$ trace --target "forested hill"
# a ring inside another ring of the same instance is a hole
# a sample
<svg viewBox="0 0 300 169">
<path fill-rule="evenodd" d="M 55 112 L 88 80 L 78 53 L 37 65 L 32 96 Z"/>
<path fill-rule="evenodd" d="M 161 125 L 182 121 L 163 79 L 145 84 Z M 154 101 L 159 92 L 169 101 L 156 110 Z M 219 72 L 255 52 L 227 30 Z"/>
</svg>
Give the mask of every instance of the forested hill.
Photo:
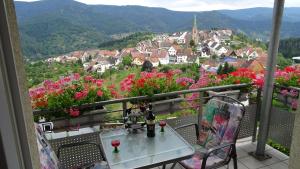
<svg viewBox="0 0 300 169">
<path fill-rule="evenodd" d="M 138 6 L 118 6 L 96 5 L 88 5 L 71 0 L 44 0 L 32 2 L 15 2 L 16 9 L 21 36 L 22 46 L 24 55 L 31 58 L 44 57 L 60 54 L 82 49 L 95 48 L 104 42 L 112 41 L 111 36 L 117 34 L 139 32 L 174 32 L 178 31 L 191 30 L 194 15 L 197 15 L 199 29 L 222 28 L 229 28 L 235 30 L 241 31 L 254 38 L 259 38 L 268 39 L 271 28 L 271 8 L 255 8 L 232 11 L 224 10 L 220 11 L 198 12 L 183 12 L 173 11 L 162 8 L 153 8 Z M 282 30 L 282 37 L 300 37 L 300 21 L 297 19 L 300 14 L 300 8 L 286 8 Z"/>
<path fill-rule="evenodd" d="M 279 53 L 280 51 L 285 57 L 290 58 L 298 56 L 300 56 L 300 38 L 290 38 L 288 39 L 284 39 L 280 41 L 279 49 Z"/>
</svg>

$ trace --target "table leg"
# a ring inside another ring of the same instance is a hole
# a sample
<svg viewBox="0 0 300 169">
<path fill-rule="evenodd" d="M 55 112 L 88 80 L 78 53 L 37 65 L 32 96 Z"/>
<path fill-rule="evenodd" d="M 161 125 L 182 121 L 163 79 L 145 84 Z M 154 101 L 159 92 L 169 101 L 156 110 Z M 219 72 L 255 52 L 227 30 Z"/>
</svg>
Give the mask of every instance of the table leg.
<svg viewBox="0 0 300 169">
<path fill-rule="evenodd" d="M 174 169 L 174 168 L 176 165 L 176 163 L 173 163 L 170 169 Z"/>
</svg>

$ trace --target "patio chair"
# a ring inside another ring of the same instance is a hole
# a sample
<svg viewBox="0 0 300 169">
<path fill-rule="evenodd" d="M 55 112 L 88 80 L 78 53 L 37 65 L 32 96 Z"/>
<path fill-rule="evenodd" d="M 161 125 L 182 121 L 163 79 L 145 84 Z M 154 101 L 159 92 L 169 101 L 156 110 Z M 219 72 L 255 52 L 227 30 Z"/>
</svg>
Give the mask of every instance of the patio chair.
<svg viewBox="0 0 300 169">
<path fill-rule="evenodd" d="M 94 147 L 91 149 L 94 151 L 99 151 L 97 152 L 89 152 L 89 154 L 93 156 L 97 156 L 97 153 L 100 153 L 103 158 L 102 153 L 100 145 L 95 142 L 84 141 L 71 143 L 66 143 L 69 141 L 65 140 L 61 140 L 63 144 L 59 145 L 57 152 L 58 153 L 55 153 L 45 136 L 43 132 L 40 127 L 36 124 L 36 131 L 38 147 L 40 157 L 41 167 L 44 169 L 59 169 L 63 168 L 80 169 L 107 169 L 108 167 L 105 161 L 102 160 L 98 161 L 93 161 L 93 159 L 86 159 L 88 158 L 85 149 L 90 149 L 90 147 Z M 69 154 L 75 151 L 81 153 L 80 157 L 73 159 L 74 158 L 74 154 Z M 65 164 L 68 159 L 70 159 L 74 160 L 69 164 Z M 67 151 L 63 153 L 63 155 L 66 155 L 71 157 L 62 156 L 62 153 L 65 149 Z M 77 163 L 76 164 L 72 163 L 72 162 L 77 161 Z M 72 149 L 74 151 L 67 150 L 68 149 Z M 78 159 L 78 158 L 82 158 L 83 159 Z M 64 163 L 64 165 L 61 164 Z M 77 164 L 79 163 L 80 165 Z"/>
<path fill-rule="evenodd" d="M 222 166 L 228 165 L 231 159 L 233 160 L 234 169 L 237 169 L 237 160 L 236 147 L 235 145 L 239 131 L 241 121 L 245 113 L 245 108 L 243 104 L 237 100 L 227 96 L 221 95 L 215 95 L 210 98 L 205 107 L 201 121 L 201 127 L 199 132 L 198 124 L 188 124 L 181 126 L 175 128 L 175 130 L 181 130 L 188 127 L 195 127 L 197 141 L 195 146 L 196 152 L 192 158 L 179 162 L 184 168 L 193 169 L 207 169 L 218 168 Z M 174 163 L 172 167 L 176 166 Z M 229 103 L 228 100 L 232 100 Z"/>
</svg>

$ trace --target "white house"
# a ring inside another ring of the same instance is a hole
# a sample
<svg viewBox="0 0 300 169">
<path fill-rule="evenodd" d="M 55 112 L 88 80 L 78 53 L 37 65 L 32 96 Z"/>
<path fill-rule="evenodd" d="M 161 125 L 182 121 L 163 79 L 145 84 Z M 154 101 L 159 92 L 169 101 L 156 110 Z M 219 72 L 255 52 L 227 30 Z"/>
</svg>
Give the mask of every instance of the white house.
<svg viewBox="0 0 300 169">
<path fill-rule="evenodd" d="M 168 50 L 168 54 L 171 56 L 172 56 L 176 55 L 177 51 L 172 45 Z"/>
<path fill-rule="evenodd" d="M 107 61 L 102 61 L 99 63 L 94 65 L 92 69 L 93 71 L 97 71 L 97 73 L 103 73 L 108 69 L 110 69 L 112 65 Z"/>
<path fill-rule="evenodd" d="M 185 44 L 186 42 L 186 38 L 187 32 L 184 32 L 183 34 L 178 37 L 176 41 L 177 41 L 178 44 Z"/>
<path fill-rule="evenodd" d="M 90 67 L 90 63 L 86 62 L 88 63 L 83 63 L 83 67 L 85 71 L 86 70 Z"/>
<path fill-rule="evenodd" d="M 183 54 L 178 54 L 177 57 L 177 63 L 187 63 L 187 57 L 188 59 L 187 55 Z"/>
<path fill-rule="evenodd" d="M 217 55 L 219 55 L 219 56 L 223 54 L 227 53 L 228 50 L 224 47 L 220 45 L 221 46 L 218 46 L 215 50 Z"/>
</svg>

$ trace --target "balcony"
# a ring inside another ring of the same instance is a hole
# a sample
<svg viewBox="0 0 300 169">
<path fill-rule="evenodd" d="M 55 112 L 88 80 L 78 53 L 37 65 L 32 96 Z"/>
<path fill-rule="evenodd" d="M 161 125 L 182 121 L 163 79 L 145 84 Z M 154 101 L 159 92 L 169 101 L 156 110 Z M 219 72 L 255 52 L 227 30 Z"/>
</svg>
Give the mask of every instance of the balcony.
<svg viewBox="0 0 300 169">
<path fill-rule="evenodd" d="M 288 156 L 266 144 L 266 151 L 272 158 L 262 161 L 257 160 L 248 153 L 256 151 L 257 135 L 260 113 L 259 111 L 262 97 L 260 89 L 255 89 L 250 91 L 244 90 L 252 86 L 251 84 L 242 84 L 238 85 L 233 85 L 203 88 L 191 90 L 186 90 L 160 94 L 151 97 L 143 96 L 141 97 L 127 98 L 98 102 L 93 104 L 83 105 L 83 107 L 94 107 L 93 114 L 89 114 L 85 116 L 72 119 L 70 124 L 70 119 L 52 119 L 54 126 L 53 132 L 46 135 L 56 153 L 58 147 L 67 143 L 74 143 L 82 141 L 91 141 L 100 144 L 99 133 L 102 131 L 114 128 L 124 128 L 124 116 L 126 116 L 126 109 L 138 103 L 137 101 L 141 102 L 156 99 L 152 103 L 156 108 L 156 115 L 158 120 L 165 120 L 173 128 L 186 124 L 194 123 L 199 124 L 198 119 L 198 114 L 202 112 L 205 107 L 206 100 L 209 98 L 209 94 L 224 94 L 240 100 L 246 105 L 246 112 L 241 124 L 241 128 L 239 134 L 237 144 L 238 165 L 240 169 L 255 168 L 288 168 Z M 291 145 L 294 116 L 288 109 L 291 106 L 285 101 L 289 99 L 282 99 L 277 89 L 282 87 L 276 86 L 274 89 L 274 103 L 272 107 L 272 113 L 269 132 L 268 139 L 272 141 L 274 147 L 288 150 Z M 74 160 L 75 156 L 86 152 L 86 161 L 101 159 L 101 154 L 96 158 L 90 154 L 98 154 L 94 150 L 87 150 L 86 148 L 81 151 L 77 149 L 63 152 L 64 158 L 62 162 L 63 168 L 75 167 L 77 162 L 84 163 L 83 161 Z M 194 134 L 196 129 L 190 127 L 184 131 L 178 130 L 177 132 L 187 141 L 192 145 L 196 143 L 197 138 Z M 48 111 L 35 111 L 34 116 L 52 113 Z M 187 97 L 196 92 L 199 97 L 192 100 Z M 95 107 L 107 107 L 98 111 Z M 178 164 L 176 168 L 182 168 Z M 81 125 L 74 130 L 74 127 Z M 279 101 L 282 105 L 278 106 Z M 175 100 L 167 98 L 176 98 Z"/>
</svg>

